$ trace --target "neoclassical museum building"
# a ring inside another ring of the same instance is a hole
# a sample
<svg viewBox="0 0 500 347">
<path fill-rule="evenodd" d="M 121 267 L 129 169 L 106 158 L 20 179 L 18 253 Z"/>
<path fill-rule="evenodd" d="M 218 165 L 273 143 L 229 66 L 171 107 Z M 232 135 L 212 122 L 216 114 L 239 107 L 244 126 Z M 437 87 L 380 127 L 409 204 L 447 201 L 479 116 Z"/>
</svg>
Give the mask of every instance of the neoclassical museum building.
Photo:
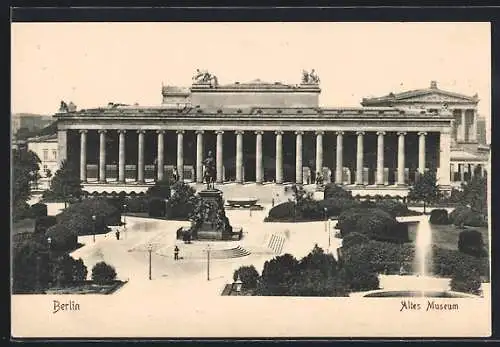
<svg viewBox="0 0 500 347">
<path fill-rule="evenodd" d="M 352 190 L 395 191 L 404 192 L 424 170 L 436 170 L 439 184 L 445 191 L 474 173 L 485 175 L 489 156 L 489 147 L 478 143 L 478 121 L 484 127 L 477 113 L 478 97 L 441 90 L 434 81 L 427 88 L 362 100 L 361 107 L 323 107 L 319 105 L 320 81 L 314 72 L 304 72 L 300 84 L 269 83 L 259 80 L 243 83 L 220 84 L 215 75 L 197 70 L 190 88 L 162 86 L 162 103 L 157 106 L 128 105 L 111 103 L 103 107 L 79 110 L 62 102 L 60 111 L 56 115 L 58 131 L 58 159 L 79 162 L 81 180 L 86 188 L 102 185 L 120 186 L 144 187 L 177 171 L 179 178 L 187 182 L 203 182 L 203 161 L 211 151 L 216 161 L 216 183 L 314 183 L 317 173 L 321 174 L 325 182 L 337 182 Z"/>
</svg>

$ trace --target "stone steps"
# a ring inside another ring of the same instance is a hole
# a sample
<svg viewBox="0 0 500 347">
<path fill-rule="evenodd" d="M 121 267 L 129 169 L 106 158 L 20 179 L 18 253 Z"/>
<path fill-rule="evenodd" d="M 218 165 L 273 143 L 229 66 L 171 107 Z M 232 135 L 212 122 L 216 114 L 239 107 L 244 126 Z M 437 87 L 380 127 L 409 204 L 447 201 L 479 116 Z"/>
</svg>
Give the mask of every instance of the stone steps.
<svg viewBox="0 0 500 347">
<path fill-rule="evenodd" d="M 273 251 L 274 253 L 278 255 L 282 253 L 286 239 L 283 235 L 276 234 L 272 234 L 269 238 L 269 240 L 267 244 L 267 247 Z"/>
</svg>

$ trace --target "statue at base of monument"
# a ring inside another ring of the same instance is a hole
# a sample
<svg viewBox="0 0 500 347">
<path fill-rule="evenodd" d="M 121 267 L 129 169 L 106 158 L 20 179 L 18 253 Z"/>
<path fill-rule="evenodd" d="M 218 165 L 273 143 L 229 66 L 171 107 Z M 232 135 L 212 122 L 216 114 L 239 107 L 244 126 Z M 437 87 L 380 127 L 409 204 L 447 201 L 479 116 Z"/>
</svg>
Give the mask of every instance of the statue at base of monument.
<svg viewBox="0 0 500 347">
<path fill-rule="evenodd" d="M 208 154 L 207 158 L 203 161 L 205 168 L 204 180 L 207 185 L 207 190 L 214 190 L 215 188 L 216 166 L 215 159 L 213 156 L 212 151 L 209 151 Z"/>
</svg>

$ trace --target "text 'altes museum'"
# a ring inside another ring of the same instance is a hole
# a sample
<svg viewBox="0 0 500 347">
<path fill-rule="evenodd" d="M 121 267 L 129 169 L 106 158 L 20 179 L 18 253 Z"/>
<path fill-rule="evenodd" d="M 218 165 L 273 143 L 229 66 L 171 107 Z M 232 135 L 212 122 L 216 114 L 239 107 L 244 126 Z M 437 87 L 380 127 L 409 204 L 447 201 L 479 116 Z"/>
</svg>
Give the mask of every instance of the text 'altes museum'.
<svg viewBox="0 0 500 347">
<path fill-rule="evenodd" d="M 120 187 L 143 186 L 168 176 L 176 169 L 181 180 L 203 182 L 203 160 L 211 150 L 216 159 L 216 183 L 229 182 L 313 183 L 318 172 L 324 177 L 325 182 L 336 182 L 352 189 L 374 190 L 383 194 L 396 191 L 406 194 L 408 186 L 425 170 L 436 170 L 439 185 L 447 190 L 456 182 L 462 181 L 476 170 L 484 175 L 488 162 L 489 148 L 478 143 L 478 96 L 468 96 L 441 90 L 433 80 L 428 88 L 362 100 L 362 107 L 319 107 L 320 80 L 313 72 L 304 73 L 301 84 L 268 83 L 257 80 L 247 83 L 219 84 L 216 77 L 206 72 L 198 71 L 189 89 L 167 86 L 162 87 L 163 103 L 158 106 L 149 106 L 110 104 L 106 107 L 77 110 L 68 108 L 64 103 L 57 115 L 59 160 L 74 160 L 80 163 L 80 177 L 87 191 L 101 184 L 116 187 L 108 190 L 120 191 Z"/>
</svg>

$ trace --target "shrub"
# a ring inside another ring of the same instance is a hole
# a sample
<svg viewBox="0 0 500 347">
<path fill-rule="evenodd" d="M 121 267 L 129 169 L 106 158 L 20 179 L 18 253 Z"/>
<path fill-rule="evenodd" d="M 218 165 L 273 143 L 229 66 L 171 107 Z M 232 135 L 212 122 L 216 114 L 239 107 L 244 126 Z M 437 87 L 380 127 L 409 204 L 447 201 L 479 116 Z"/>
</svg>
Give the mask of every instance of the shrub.
<svg viewBox="0 0 500 347">
<path fill-rule="evenodd" d="M 299 269 L 304 270 L 319 271 L 324 277 L 332 276 L 336 275 L 337 271 L 337 262 L 332 254 L 328 254 L 324 253 L 323 249 L 315 245 L 312 251 L 306 256 L 302 258 L 299 264 Z"/>
<path fill-rule="evenodd" d="M 158 198 L 153 198 L 149 201 L 148 212 L 148 213 L 150 217 L 164 217 L 166 212 L 166 203 L 164 199 Z"/>
<path fill-rule="evenodd" d="M 257 286 L 258 281 L 259 277 L 259 274 L 253 265 L 249 266 L 243 266 L 238 269 L 234 271 L 233 278 L 235 282 L 239 277 L 242 282 L 242 288 L 246 290 L 249 289 L 255 289 Z"/>
<path fill-rule="evenodd" d="M 269 213 L 269 217 L 268 220 L 271 221 L 287 220 L 291 220 L 294 218 L 295 208 L 295 203 L 291 201 L 287 201 L 277 205 L 270 209 Z"/>
<path fill-rule="evenodd" d="M 487 222 L 484 220 L 483 215 L 478 212 L 473 211 L 472 209 L 466 206 L 459 206 L 450 213 L 449 217 L 452 223 L 457 226 L 462 227 L 466 225 L 476 227 L 487 226 Z"/>
<path fill-rule="evenodd" d="M 478 257 L 486 255 L 486 251 L 484 248 L 484 243 L 482 235 L 479 231 L 472 229 L 468 229 L 460 232 L 458 240 L 458 250 L 463 253 Z"/>
<path fill-rule="evenodd" d="M 87 269 L 83 262 L 81 258 L 76 260 L 67 254 L 64 254 L 56 259 L 52 267 L 51 272 L 53 282 L 60 286 L 70 284 L 74 282 L 80 282 L 85 280 L 87 275 Z"/>
<path fill-rule="evenodd" d="M 464 264 L 458 264 L 458 265 L 453 272 L 452 277 L 450 282 L 450 286 L 453 291 L 463 292 L 478 295 L 480 294 L 481 282 L 480 273 L 476 268 L 472 268 Z"/>
<path fill-rule="evenodd" d="M 336 228 L 340 230 L 342 237 L 344 237 L 352 232 L 357 232 L 366 235 L 368 238 L 378 240 L 388 240 L 398 242 L 408 242 L 408 232 L 405 232 L 395 218 L 386 212 L 379 209 L 363 208 L 352 208 L 340 214 Z"/>
<path fill-rule="evenodd" d="M 379 288 L 379 282 L 378 275 L 374 268 L 368 264 L 365 264 L 361 262 L 347 262 L 343 264 L 341 272 L 341 277 L 348 286 L 348 290 L 353 291 L 363 291 L 374 290 Z"/>
<path fill-rule="evenodd" d="M 325 276 L 320 270 L 314 269 L 305 269 L 300 271 L 291 278 L 289 288 L 286 294 L 290 296 L 329 297 L 347 296 L 348 291 L 345 284 L 341 278 L 333 276 Z"/>
<path fill-rule="evenodd" d="M 345 249 L 349 248 L 353 246 L 362 244 L 366 243 L 370 240 L 369 239 L 366 235 L 356 232 L 352 232 L 345 236 L 342 241 L 342 248 Z"/>
<path fill-rule="evenodd" d="M 352 194 L 352 192 L 350 191 L 345 190 L 342 186 L 337 185 L 334 183 L 328 183 L 325 187 L 324 194 L 324 198 L 325 200 L 330 199 L 353 199 Z"/>
<path fill-rule="evenodd" d="M 400 269 L 401 265 L 413 264 L 415 253 L 414 245 L 408 244 L 403 244 L 401 245 L 384 242 L 370 240 L 369 242 L 356 245 L 347 248 L 343 248 L 342 264 L 354 264 L 361 263 L 355 267 L 367 266 L 369 270 L 379 273 L 398 273 Z"/>
<path fill-rule="evenodd" d="M 94 282 L 98 284 L 107 284 L 114 281 L 116 278 L 117 274 L 114 267 L 104 262 L 100 262 L 96 264 L 95 264 L 92 269 L 91 277 Z"/>
<path fill-rule="evenodd" d="M 52 250 L 61 251 L 67 251 L 75 249 L 77 245 L 77 234 L 70 229 L 67 225 L 63 224 L 57 224 L 48 228 L 46 232 L 46 238 L 51 238 L 51 242 L 50 246 Z"/>
<path fill-rule="evenodd" d="M 35 233 L 44 233 L 46 232 L 48 228 L 53 226 L 57 223 L 56 218 L 55 216 L 47 216 L 43 217 L 40 217 L 36 218 L 35 223 Z"/>
<path fill-rule="evenodd" d="M 450 219 L 449 221 L 448 213 L 446 209 L 435 209 L 431 211 L 430 216 L 429 222 L 432 224 L 439 225 L 445 225 L 450 224 Z"/>
<path fill-rule="evenodd" d="M 479 258 L 461 252 L 457 250 L 452 250 L 444 249 L 434 246 L 433 245 L 432 254 L 432 265 L 433 263 L 432 273 L 437 276 L 448 277 L 452 276 L 460 266 L 468 267 L 470 271 L 478 270 L 480 275 L 487 278 L 489 277 L 489 261 L 487 257 Z"/>
<path fill-rule="evenodd" d="M 47 205 L 42 203 L 36 203 L 36 204 L 30 206 L 30 211 L 32 218 L 45 217 L 47 216 Z"/>
<path fill-rule="evenodd" d="M 375 208 L 381 209 L 381 210 L 385 211 L 394 217 L 405 216 L 421 215 L 421 213 L 415 211 L 409 210 L 405 204 L 395 199 L 389 199 L 383 198 L 385 199 L 380 199 L 375 202 Z"/>
</svg>

